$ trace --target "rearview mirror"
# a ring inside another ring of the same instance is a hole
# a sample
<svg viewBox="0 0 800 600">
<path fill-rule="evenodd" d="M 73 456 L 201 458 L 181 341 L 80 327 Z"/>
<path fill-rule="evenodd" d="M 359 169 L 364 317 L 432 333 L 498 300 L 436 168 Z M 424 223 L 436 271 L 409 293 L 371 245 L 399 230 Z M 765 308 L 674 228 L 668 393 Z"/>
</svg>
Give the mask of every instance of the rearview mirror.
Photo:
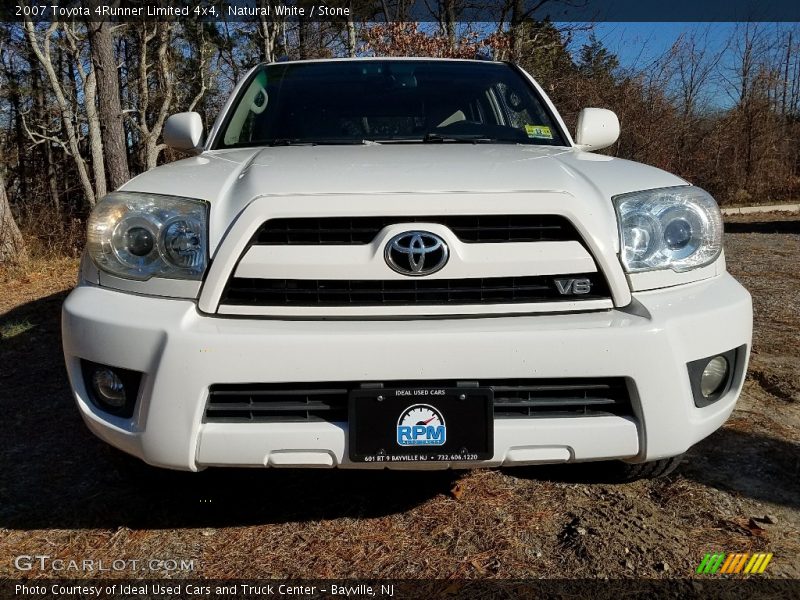
<svg viewBox="0 0 800 600">
<path fill-rule="evenodd" d="M 202 152 L 203 136 L 203 125 L 202 120 L 199 114 L 195 112 L 184 112 L 174 114 L 169 117 L 164 125 L 163 136 L 164 143 L 169 147 L 176 150 L 193 154 L 198 154 Z"/>
<path fill-rule="evenodd" d="M 618 117 L 613 111 L 601 108 L 585 108 L 579 113 L 576 134 L 576 144 L 579 149 L 586 151 L 598 150 L 612 145 L 619 138 L 620 128 Z"/>
</svg>

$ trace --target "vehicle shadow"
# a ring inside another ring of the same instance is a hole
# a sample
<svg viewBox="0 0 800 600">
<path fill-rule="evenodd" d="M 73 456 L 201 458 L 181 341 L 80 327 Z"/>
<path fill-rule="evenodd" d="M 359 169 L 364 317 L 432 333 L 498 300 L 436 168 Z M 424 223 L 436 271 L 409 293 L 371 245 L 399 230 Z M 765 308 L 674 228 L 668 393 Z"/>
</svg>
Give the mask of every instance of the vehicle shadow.
<svg viewBox="0 0 800 600">
<path fill-rule="evenodd" d="M 691 449 L 688 460 L 677 472 L 687 478 L 720 490 L 758 500 L 782 505 L 793 508 L 800 508 L 800 444 L 756 432 L 745 432 L 725 426 Z"/>
<path fill-rule="evenodd" d="M 780 234 L 787 234 L 800 233 L 800 220 L 776 220 L 772 221 L 744 222 L 724 222 L 724 229 L 726 233 L 751 233 Z"/>
<path fill-rule="evenodd" d="M 685 459 L 669 477 L 679 476 L 716 489 L 760 501 L 778 504 L 793 508 L 800 508 L 800 444 L 768 436 L 755 432 L 746 432 L 724 427 L 690 449 Z M 591 483 L 612 484 L 617 481 L 609 471 L 607 462 L 539 466 L 508 469 L 507 473 L 512 476 L 566 483 Z"/>
<path fill-rule="evenodd" d="M 349 517 L 374 517 L 403 512 L 451 489 L 459 474 L 452 471 L 416 472 L 235 469 L 210 469 L 196 474 L 153 468 L 98 441 L 83 424 L 70 394 L 61 351 L 60 328 L 60 307 L 67 293 L 60 293 L 24 305 L 0 316 L 0 331 L 12 334 L 0 340 L 0 458 L 0 528 L 27 529 L 56 528 L 111 528 L 122 526 L 133 528 L 228 526 Z"/>
</svg>

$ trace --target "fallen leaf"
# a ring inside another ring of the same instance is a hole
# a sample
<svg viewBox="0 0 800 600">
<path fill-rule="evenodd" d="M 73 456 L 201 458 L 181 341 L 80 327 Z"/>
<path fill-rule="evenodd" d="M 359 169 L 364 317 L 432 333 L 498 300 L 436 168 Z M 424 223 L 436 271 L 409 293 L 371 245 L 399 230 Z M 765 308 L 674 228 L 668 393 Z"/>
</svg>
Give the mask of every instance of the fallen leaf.
<svg viewBox="0 0 800 600">
<path fill-rule="evenodd" d="M 483 566 L 478 559 L 471 559 L 470 564 L 482 575 L 486 574 L 486 570 Z"/>
<path fill-rule="evenodd" d="M 747 527 L 748 531 L 753 535 L 757 535 L 758 536 L 763 535 L 764 529 L 757 523 L 755 519 L 750 518 L 748 522 Z"/>
<path fill-rule="evenodd" d="M 456 483 L 451 489 L 450 492 L 455 499 L 458 500 L 463 496 L 464 490 L 460 483 Z"/>
</svg>

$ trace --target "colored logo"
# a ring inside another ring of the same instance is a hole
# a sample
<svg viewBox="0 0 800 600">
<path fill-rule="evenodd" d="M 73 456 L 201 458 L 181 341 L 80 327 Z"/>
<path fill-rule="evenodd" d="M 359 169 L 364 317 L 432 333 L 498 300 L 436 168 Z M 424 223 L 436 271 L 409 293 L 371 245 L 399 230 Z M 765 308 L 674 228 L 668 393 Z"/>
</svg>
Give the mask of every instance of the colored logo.
<svg viewBox="0 0 800 600">
<path fill-rule="evenodd" d="M 423 276 L 437 272 L 447 263 L 449 256 L 449 249 L 443 239 L 433 233 L 422 231 L 410 231 L 394 236 L 387 244 L 385 248 L 385 259 L 388 265 L 395 271 L 404 275 L 415 276 Z"/>
<path fill-rule="evenodd" d="M 401 446 L 421 446 L 430 445 L 441 446 L 446 442 L 446 426 L 442 414 L 432 406 L 424 404 L 417 404 L 409 407 L 402 412 L 397 425 L 397 443 Z"/>
<path fill-rule="evenodd" d="M 699 574 L 759 574 L 764 572 L 767 566 L 773 557 L 773 553 L 734 553 L 730 554 L 720 553 L 707 553 L 695 571 Z"/>
</svg>

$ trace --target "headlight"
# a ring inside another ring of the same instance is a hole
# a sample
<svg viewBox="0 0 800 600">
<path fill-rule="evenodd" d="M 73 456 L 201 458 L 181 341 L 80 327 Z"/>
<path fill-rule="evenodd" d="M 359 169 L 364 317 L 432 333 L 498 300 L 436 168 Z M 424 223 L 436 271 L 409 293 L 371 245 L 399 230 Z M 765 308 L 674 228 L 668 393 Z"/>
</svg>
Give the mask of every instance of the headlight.
<svg viewBox="0 0 800 600">
<path fill-rule="evenodd" d="M 617 213 L 620 233 L 621 259 L 625 270 L 630 273 L 650 270 L 665 269 L 681 272 L 706 265 L 717 259 L 721 252 L 723 227 L 720 211 L 714 199 L 702 189 L 690 185 L 637 192 L 617 196 L 613 199 Z"/>
<path fill-rule="evenodd" d="M 115 192 L 106 196 L 94 209 L 89 220 L 87 239 L 87 251 L 99 268 L 112 274 L 131 279 L 146 280 L 152 277 L 160 277 L 197 280 L 202 278 L 208 262 L 208 205 L 204 201 L 179 197 L 133 192 Z"/>
</svg>

